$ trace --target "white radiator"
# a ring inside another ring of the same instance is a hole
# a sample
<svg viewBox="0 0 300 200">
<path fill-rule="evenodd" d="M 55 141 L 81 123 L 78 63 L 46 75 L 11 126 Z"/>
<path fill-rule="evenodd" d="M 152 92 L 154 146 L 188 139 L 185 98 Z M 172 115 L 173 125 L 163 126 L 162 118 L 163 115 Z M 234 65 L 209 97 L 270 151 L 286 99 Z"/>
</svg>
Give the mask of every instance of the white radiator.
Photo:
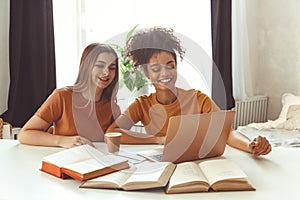
<svg viewBox="0 0 300 200">
<path fill-rule="evenodd" d="M 252 97 L 242 101 L 236 100 L 234 110 L 236 111 L 235 116 L 235 118 L 233 124 L 233 128 L 235 129 L 239 126 L 243 126 L 248 124 L 251 123 L 257 123 L 266 122 L 267 120 L 268 96 L 255 96 L 253 97 Z"/>
</svg>

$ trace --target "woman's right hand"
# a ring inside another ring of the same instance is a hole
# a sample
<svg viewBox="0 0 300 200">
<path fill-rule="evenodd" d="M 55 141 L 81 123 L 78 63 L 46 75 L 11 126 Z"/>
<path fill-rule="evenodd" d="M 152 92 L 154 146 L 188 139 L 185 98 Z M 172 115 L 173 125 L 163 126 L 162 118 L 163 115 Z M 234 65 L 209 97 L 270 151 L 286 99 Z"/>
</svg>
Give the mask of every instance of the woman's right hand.
<svg viewBox="0 0 300 200">
<path fill-rule="evenodd" d="M 83 137 L 79 136 L 64 136 L 63 138 L 62 136 L 59 142 L 59 146 L 66 148 L 71 148 L 73 147 L 82 145 L 87 144 L 93 147 L 94 147 L 93 143 L 87 139 Z"/>
<path fill-rule="evenodd" d="M 258 136 L 255 138 L 250 142 L 249 143 L 249 149 L 254 156 L 257 157 L 261 155 L 265 155 L 271 152 L 272 148 L 270 143 L 269 142 L 266 138 L 261 136 Z"/>
<path fill-rule="evenodd" d="M 166 137 L 164 136 L 160 137 L 156 137 L 157 144 L 164 145 L 165 143 Z"/>
</svg>

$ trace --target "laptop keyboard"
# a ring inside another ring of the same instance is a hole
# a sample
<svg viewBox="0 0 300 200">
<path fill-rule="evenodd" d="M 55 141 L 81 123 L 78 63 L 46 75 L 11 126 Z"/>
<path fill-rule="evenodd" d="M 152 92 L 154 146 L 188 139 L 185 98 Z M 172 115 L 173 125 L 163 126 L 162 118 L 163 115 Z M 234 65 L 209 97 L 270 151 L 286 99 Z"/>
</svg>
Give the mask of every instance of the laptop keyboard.
<svg viewBox="0 0 300 200">
<path fill-rule="evenodd" d="M 162 155 L 163 154 L 157 154 L 155 155 L 151 155 L 147 156 L 154 160 L 159 161 L 161 161 Z"/>
</svg>

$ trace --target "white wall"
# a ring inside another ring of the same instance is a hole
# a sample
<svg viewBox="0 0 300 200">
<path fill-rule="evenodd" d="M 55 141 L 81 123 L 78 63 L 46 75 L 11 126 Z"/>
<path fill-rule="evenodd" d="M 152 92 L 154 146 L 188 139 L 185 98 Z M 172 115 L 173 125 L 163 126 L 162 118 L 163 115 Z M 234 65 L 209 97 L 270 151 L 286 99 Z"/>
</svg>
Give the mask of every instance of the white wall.
<svg viewBox="0 0 300 200">
<path fill-rule="evenodd" d="M 281 98 L 282 94 L 288 92 L 296 95 L 300 95 L 300 11 L 300 0 L 246 0 L 249 36 L 250 52 L 250 62 L 253 79 L 254 94 L 264 94 L 270 97 L 268 111 L 268 119 L 276 119 L 281 111 Z"/>
<path fill-rule="evenodd" d="M 2 114 L 7 108 L 7 103 L 9 84 L 9 55 L 8 50 L 9 52 L 9 0 L 1 0 L 0 3 L 0 114 Z"/>
</svg>

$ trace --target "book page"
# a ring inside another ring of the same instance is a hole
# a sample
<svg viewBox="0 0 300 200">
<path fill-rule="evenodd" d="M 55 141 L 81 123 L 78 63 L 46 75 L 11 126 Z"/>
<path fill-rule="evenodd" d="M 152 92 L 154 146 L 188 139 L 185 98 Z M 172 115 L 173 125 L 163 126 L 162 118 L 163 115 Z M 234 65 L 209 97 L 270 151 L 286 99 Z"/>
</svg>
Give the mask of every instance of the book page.
<svg viewBox="0 0 300 200">
<path fill-rule="evenodd" d="M 98 160 L 92 159 L 88 159 L 83 161 L 70 164 L 62 166 L 64 168 L 77 172 L 81 174 L 85 174 L 91 172 L 108 167 L 102 163 L 97 161 Z"/>
<path fill-rule="evenodd" d="M 128 159 L 124 157 L 114 155 L 108 154 L 110 155 L 104 155 L 100 157 L 101 156 L 97 157 L 93 157 L 93 159 L 94 159 L 98 162 L 105 166 L 109 166 L 116 165 L 116 164 L 128 161 Z"/>
<path fill-rule="evenodd" d="M 172 176 L 169 181 L 169 187 L 171 187 L 175 185 L 179 185 L 191 182 L 199 181 L 203 182 L 207 182 L 207 180 L 202 172 L 198 166 L 198 165 L 192 162 L 186 162 L 178 164 Z"/>
<path fill-rule="evenodd" d="M 117 172 L 111 173 L 106 175 L 91 179 L 82 184 L 81 187 L 103 188 L 120 188 L 131 175 L 135 169 L 135 167 L 130 167 L 132 168 L 122 170 Z"/>
<path fill-rule="evenodd" d="M 135 165 L 136 169 L 134 173 L 129 177 L 125 183 L 136 182 L 157 182 L 167 166 L 171 163 L 168 162 L 145 162 L 137 165 Z"/>
<path fill-rule="evenodd" d="M 247 176 L 236 163 L 228 159 L 219 159 L 215 160 L 207 160 L 200 163 L 199 162 L 199 166 L 209 181 L 210 185 L 222 180 L 238 179 L 242 180 L 247 178 Z"/>
<path fill-rule="evenodd" d="M 115 165 L 121 163 L 126 162 L 127 160 L 127 159 L 122 157 L 111 155 L 105 155 L 100 158 L 99 156 L 97 159 L 93 158 L 79 162 L 73 163 L 67 165 L 63 165 L 63 168 L 66 168 L 70 170 L 75 171 L 81 174 L 84 174 L 98 170 Z"/>
<path fill-rule="evenodd" d="M 92 158 L 92 157 L 89 150 L 94 148 L 89 146 L 90 145 L 82 145 L 80 146 L 79 146 L 64 150 L 54 154 L 52 154 L 43 158 L 43 160 L 54 164 L 60 167 L 77 162 L 79 162 Z M 95 149 L 95 152 L 96 150 L 98 154 L 97 155 L 101 154 L 104 155 L 104 154 L 97 150 Z"/>
<path fill-rule="evenodd" d="M 82 170 L 89 167 L 90 167 L 90 171 L 94 171 L 96 167 L 97 168 L 100 169 L 105 167 L 106 166 L 111 166 L 122 162 L 126 162 L 127 160 L 126 158 L 118 156 L 112 155 L 107 155 L 94 148 L 89 145 L 80 145 L 82 146 L 75 147 L 68 149 L 62 151 L 45 157 L 42 159 L 50 163 L 52 163 L 60 167 L 68 168 L 72 170 L 77 171 L 76 169 L 80 170 L 77 172 L 82 172 L 87 170 Z M 95 161 L 90 161 L 93 160 Z"/>
</svg>

